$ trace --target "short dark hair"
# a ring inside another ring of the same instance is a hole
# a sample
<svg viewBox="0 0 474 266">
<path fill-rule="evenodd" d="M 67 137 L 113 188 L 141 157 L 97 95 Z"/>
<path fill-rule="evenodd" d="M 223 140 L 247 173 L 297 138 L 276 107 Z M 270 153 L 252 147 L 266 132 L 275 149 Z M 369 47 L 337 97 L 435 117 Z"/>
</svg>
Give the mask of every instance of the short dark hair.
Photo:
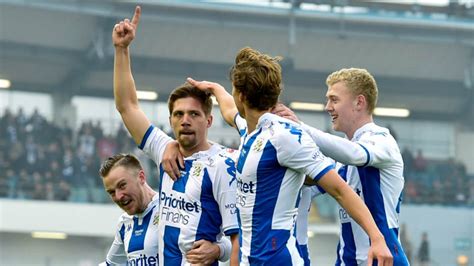
<svg viewBox="0 0 474 266">
<path fill-rule="evenodd" d="M 100 176 L 103 177 L 107 176 L 112 169 L 116 167 L 123 166 L 129 169 L 141 170 L 143 169 L 138 159 L 135 155 L 131 154 L 129 154 L 119 153 L 108 158 L 103 162 L 100 168 L 99 173 Z"/>
<path fill-rule="evenodd" d="M 173 111 L 175 101 L 179 99 L 190 97 L 194 98 L 200 102 L 203 110 L 206 115 L 210 115 L 212 110 L 212 105 L 213 105 L 210 93 L 199 89 L 187 82 L 184 83 L 173 90 L 169 97 L 168 102 L 168 106 L 170 114 L 171 115 Z"/>
<path fill-rule="evenodd" d="M 278 62 L 283 58 L 279 57 L 272 57 L 249 47 L 245 47 L 239 51 L 236 57 L 235 62 L 230 71 L 230 78 L 235 89 L 241 93 L 245 98 L 245 100 L 249 107 L 258 110 L 265 110 L 276 105 L 277 102 L 282 89 L 281 83 L 282 81 L 282 70 L 280 65 Z"/>
</svg>

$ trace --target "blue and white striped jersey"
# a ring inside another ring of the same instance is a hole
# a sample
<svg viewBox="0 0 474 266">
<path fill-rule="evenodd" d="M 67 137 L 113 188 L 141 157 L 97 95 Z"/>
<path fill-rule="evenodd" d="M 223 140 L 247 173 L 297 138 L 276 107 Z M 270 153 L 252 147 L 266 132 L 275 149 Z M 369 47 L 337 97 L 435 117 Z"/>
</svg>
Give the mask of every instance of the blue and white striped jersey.
<svg viewBox="0 0 474 266">
<path fill-rule="evenodd" d="M 129 265 L 133 266 L 138 265 L 159 265 L 158 250 L 158 225 L 159 215 L 158 211 L 159 207 L 159 195 L 156 194 L 143 213 L 138 214 L 131 216 L 126 213 L 122 214 L 119 219 L 115 238 L 107 255 L 106 261 L 106 265 Z"/>
<path fill-rule="evenodd" d="M 307 266 L 311 265 L 310 260 L 308 245 L 308 215 L 311 207 L 311 203 L 314 198 L 315 197 L 321 194 L 321 192 L 318 188 L 318 186 L 309 186 L 303 185 L 301 192 L 301 196 L 298 207 L 298 211 L 296 223 L 296 235 L 297 243 L 299 247 L 301 256 L 304 260 L 304 265 Z"/>
<path fill-rule="evenodd" d="M 395 140 L 388 130 L 373 123 L 368 123 L 356 131 L 351 141 L 319 131 L 304 124 L 303 128 L 310 133 L 322 152 L 339 162 L 336 166 L 339 174 L 364 201 L 370 211 L 394 258 L 394 265 L 409 265 L 406 256 L 400 244 L 398 232 L 399 228 L 399 215 L 402 192 L 404 186 L 403 163 L 399 148 Z M 370 244 L 368 236 L 362 228 L 348 215 L 344 209 L 340 207 L 339 214 L 341 225 L 340 241 L 338 245 L 336 265 L 367 265 L 367 257 Z"/>
<path fill-rule="evenodd" d="M 306 174 L 316 180 L 333 168 L 333 163 L 321 153 L 316 145 L 306 133 L 285 119 L 269 113 L 264 113 L 260 118 L 255 130 L 248 135 L 246 121 L 237 114 L 234 120 L 241 136 L 240 154 L 237 165 L 237 206 L 239 214 L 241 245 L 241 265 L 303 265 L 303 260 L 298 252 L 294 230 L 299 194 Z"/>
<path fill-rule="evenodd" d="M 159 217 L 159 253 L 160 265 L 186 265 L 185 254 L 191 249 L 194 242 L 203 239 L 212 242 L 220 241 L 223 234 L 227 236 L 238 233 L 238 225 L 235 204 L 236 200 L 235 193 L 236 186 L 235 171 L 235 162 L 233 158 L 238 153 L 231 149 L 227 149 L 217 144 L 213 144 L 209 150 L 198 152 L 189 157 L 185 158 L 185 169 L 181 171 L 181 176 L 177 181 L 173 181 L 163 170 L 161 166 L 162 157 L 166 146 L 172 139 L 157 128 L 150 126 L 141 143 L 140 147 L 159 167 L 160 177 L 159 188 L 160 200 Z"/>
</svg>

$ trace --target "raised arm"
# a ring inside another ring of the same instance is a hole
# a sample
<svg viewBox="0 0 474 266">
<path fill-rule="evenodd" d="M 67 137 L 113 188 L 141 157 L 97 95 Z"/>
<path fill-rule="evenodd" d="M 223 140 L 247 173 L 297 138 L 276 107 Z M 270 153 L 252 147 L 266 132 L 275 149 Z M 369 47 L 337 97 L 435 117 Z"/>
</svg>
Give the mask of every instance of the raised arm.
<svg viewBox="0 0 474 266">
<path fill-rule="evenodd" d="M 141 8 L 137 5 L 132 21 L 125 19 L 114 26 L 112 33 L 112 39 L 115 49 L 114 72 L 114 95 L 116 108 L 119 112 L 125 125 L 132 136 L 136 144 L 140 144 L 145 133 L 151 124 L 144 112 L 140 109 L 137 97 L 136 88 L 131 69 L 129 46 L 135 37 L 136 31 L 139 23 L 141 12 Z"/>
<path fill-rule="evenodd" d="M 192 78 L 188 78 L 187 81 L 191 84 L 199 89 L 203 90 L 208 91 L 215 96 L 219 105 L 221 113 L 225 121 L 231 126 L 235 128 L 236 126 L 234 122 L 235 115 L 238 113 L 237 107 L 236 106 L 232 95 L 227 92 L 223 86 L 217 83 L 206 81 L 196 81 Z"/>
<path fill-rule="evenodd" d="M 393 265 L 393 257 L 385 242 L 385 240 L 382 234 L 378 228 L 370 212 L 367 207 L 361 199 L 337 173 L 335 170 L 330 170 L 318 180 L 318 185 L 321 187 L 335 199 L 339 202 L 339 203 L 347 212 L 364 230 L 369 236 L 371 243 L 368 256 L 369 265 L 372 265 L 372 260 L 377 258 L 379 265 Z"/>
</svg>

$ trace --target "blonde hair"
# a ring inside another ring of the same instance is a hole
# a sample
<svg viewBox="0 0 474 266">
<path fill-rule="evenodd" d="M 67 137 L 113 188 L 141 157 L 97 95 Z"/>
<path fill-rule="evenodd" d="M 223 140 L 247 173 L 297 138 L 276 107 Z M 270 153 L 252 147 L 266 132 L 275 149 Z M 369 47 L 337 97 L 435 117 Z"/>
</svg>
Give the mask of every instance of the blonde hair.
<svg viewBox="0 0 474 266">
<path fill-rule="evenodd" d="M 345 68 L 334 72 L 329 75 L 326 80 L 326 85 L 331 86 L 339 82 L 344 82 L 348 89 L 355 95 L 363 95 L 367 101 L 368 109 L 369 114 L 373 114 L 373 112 L 377 103 L 378 95 L 378 90 L 376 82 L 374 78 L 366 69 L 354 68 Z"/>
</svg>

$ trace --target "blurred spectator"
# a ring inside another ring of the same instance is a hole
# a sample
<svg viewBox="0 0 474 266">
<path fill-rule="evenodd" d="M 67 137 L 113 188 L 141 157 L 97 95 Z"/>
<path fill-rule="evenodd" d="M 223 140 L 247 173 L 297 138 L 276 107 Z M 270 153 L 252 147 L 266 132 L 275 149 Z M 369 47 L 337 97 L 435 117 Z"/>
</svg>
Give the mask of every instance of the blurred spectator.
<svg viewBox="0 0 474 266">
<path fill-rule="evenodd" d="M 418 148 L 417 155 L 414 160 L 414 169 L 419 172 L 424 171 L 425 171 L 427 166 L 427 162 L 423 155 L 422 150 Z"/>
<path fill-rule="evenodd" d="M 426 232 L 423 232 L 422 234 L 422 238 L 420 246 L 418 250 L 418 260 L 420 264 L 420 266 L 428 266 L 430 262 L 430 258 L 429 247 L 428 237 Z"/>
<path fill-rule="evenodd" d="M 402 152 L 402 157 L 404 164 L 404 171 L 405 179 L 413 167 L 414 158 L 412 153 L 408 147 L 405 147 Z"/>
</svg>

